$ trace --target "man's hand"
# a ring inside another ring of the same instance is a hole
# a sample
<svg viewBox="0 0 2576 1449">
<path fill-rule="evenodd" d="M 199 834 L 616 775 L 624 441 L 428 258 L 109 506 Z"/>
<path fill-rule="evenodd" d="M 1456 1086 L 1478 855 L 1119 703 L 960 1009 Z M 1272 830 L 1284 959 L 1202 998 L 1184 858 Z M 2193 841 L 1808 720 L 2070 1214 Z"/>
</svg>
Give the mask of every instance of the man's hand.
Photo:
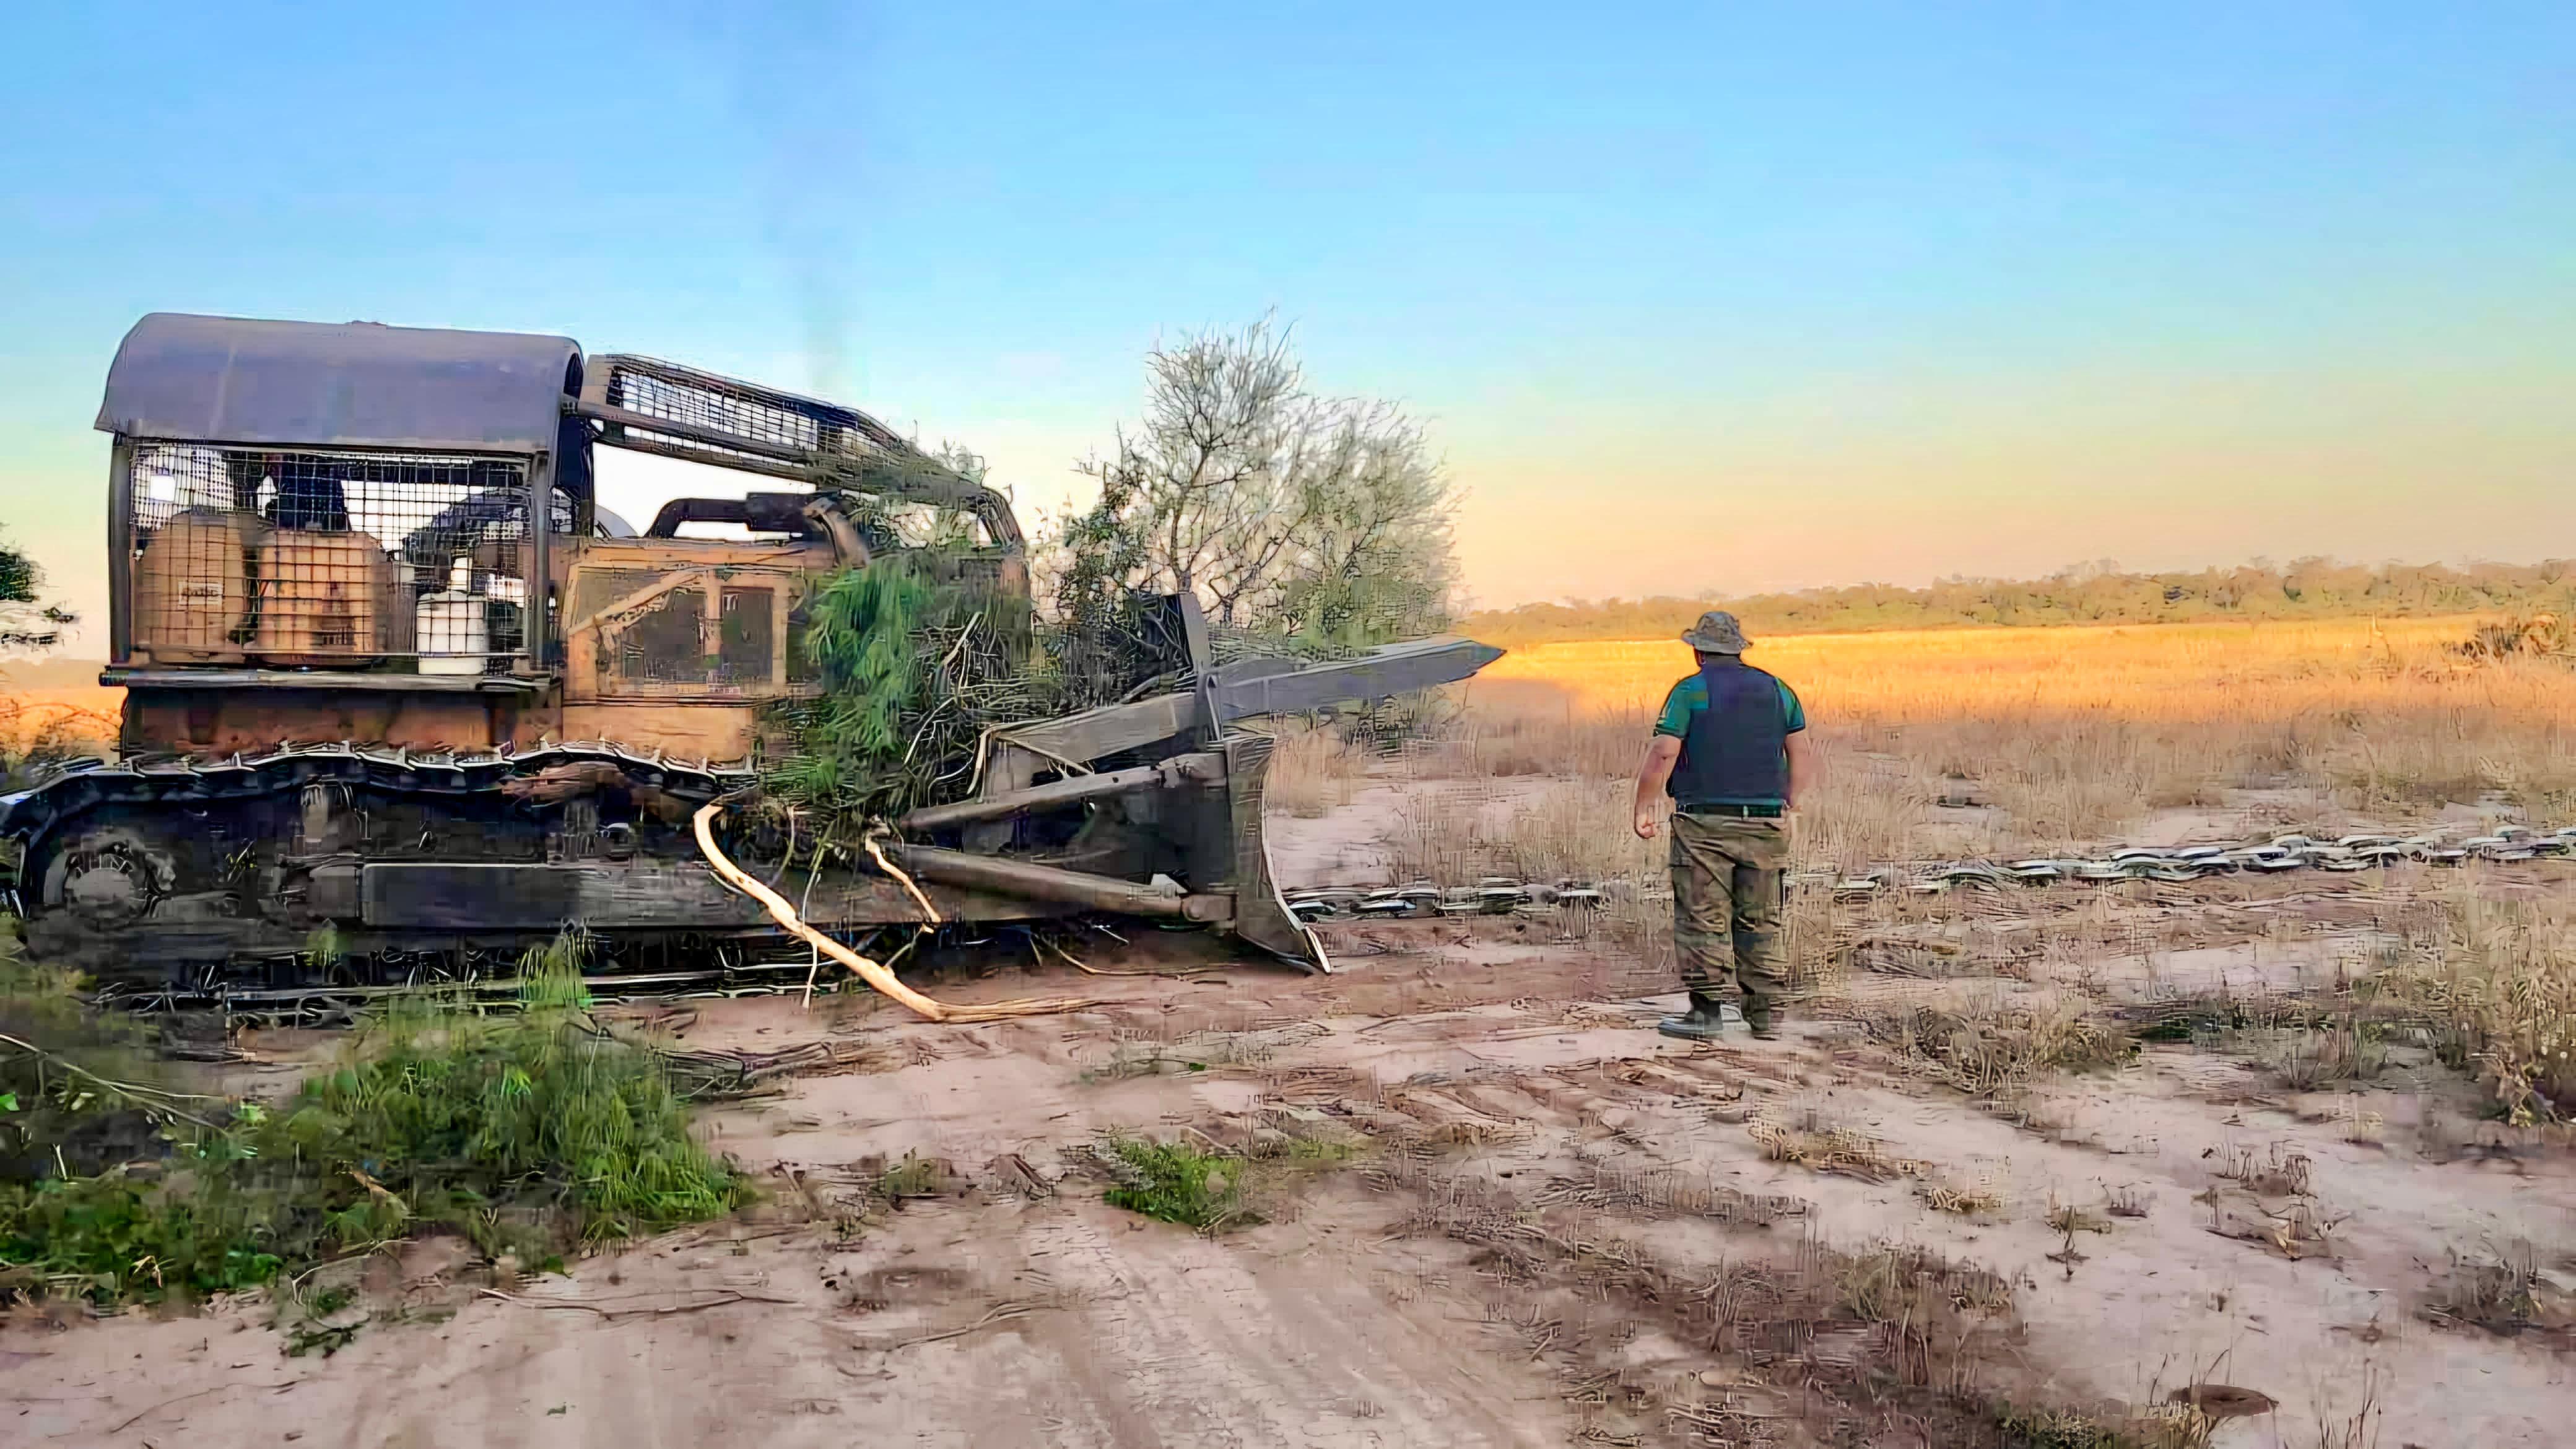
<svg viewBox="0 0 2576 1449">
<path fill-rule="evenodd" d="M 1659 734 L 1653 738 L 1640 768 L 1633 801 L 1633 820 L 1635 832 L 1641 839 L 1653 840 L 1660 829 L 1661 803 L 1665 785 L 1679 757 L 1682 742 L 1676 737 Z"/>
</svg>

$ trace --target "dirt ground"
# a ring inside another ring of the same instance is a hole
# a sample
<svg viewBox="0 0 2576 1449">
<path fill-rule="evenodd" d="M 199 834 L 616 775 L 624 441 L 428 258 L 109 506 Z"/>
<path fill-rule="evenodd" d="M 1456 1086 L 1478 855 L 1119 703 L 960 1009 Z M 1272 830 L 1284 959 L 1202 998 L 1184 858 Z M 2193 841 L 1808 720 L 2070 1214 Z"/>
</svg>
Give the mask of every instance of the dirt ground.
<svg viewBox="0 0 2576 1449">
<path fill-rule="evenodd" d="M 335 1354 L 292 1356 L 264 1301 L 65 1325 L 26 1310 L 0 1334 L 0 1440 L 15 1444 L 671 1445 L 1990 1444 L 2001 1405 L 2134 1413 L 2198 1382 L 2255 1390 L 2277 1406 L 2218 1423 L 2219 1446 L 2561 1445 L 2576 1414 L 2576 1350 L 2554 1330 L 2504 1335 L 2427 1316 L 2456 1260 L 2528 1251 L 2554 1290 L 2576 1289 L 2576 1160 L 2564 1141 L 2481 1118 L 2467 1083 L 2401 1043 L 2366 1085 L 2298 1092 L 2256 1054 L 2211 1037 L 2150 1042 L 2132 1058 L 1972 1095 L 1870 1029 L 1891 1012 L 1961 1000 L 2075 999 L 2107 1012 L 2218 986 L 2288 993 L 2357 971 L 2429 885 L 2421 870 L 2175 890 L 2057 887 L 1978 902 L 1897 903 L 1839 929 L 1840 979 L 1774 1043 L 1681 1044 L 1650 1030 L 1677 998 L 1597 925 L 1551 917 L 1402 922 L 1332 931 L 1339 970 L 1324 978 L 1209 956 L 1197 937 L 1095 938 L 1087 964 L 1136 976 L 1002 969 L 939 982 L 958 1001 L 1074 991 L 1101 999 L 1089 1011 L 976 1026 L 928 1026 L 862 997 L 710 999 L 637 1009 L 690 1046 L 774 1048 L 819 1035 L 861 1047 L 853 1068 L 706 1114 L 704 1131 L 768 1188 L 743 1217 L 592 1256 L 560 1276 L 495 1276 L 436 1243 L 364 1267 L 366 1326 Z M 1107 1207 L 1094 1144 L 1111 1131 L 1225 1144 L 1279 1168 L 1245 1178 L 1263 1222 L 1211 1237 Z M 249 1042 L 279 1086 L 324 1042 L 279 1035 Z M 2524 889 L 2561 889 L 2576 870 L 2517 866 Z M 888 1171 L 911 1163 L 920 1194 L 887 1198 Z"/>
</svg>

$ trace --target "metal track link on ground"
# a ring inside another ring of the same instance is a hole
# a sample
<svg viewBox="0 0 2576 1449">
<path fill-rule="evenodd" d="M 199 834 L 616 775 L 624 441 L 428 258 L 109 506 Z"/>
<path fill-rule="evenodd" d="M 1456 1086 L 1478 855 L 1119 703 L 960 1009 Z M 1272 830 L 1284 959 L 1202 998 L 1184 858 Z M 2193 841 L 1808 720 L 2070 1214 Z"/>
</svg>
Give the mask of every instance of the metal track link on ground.
<svg viewBox="0 0 2576 1449">
<path fill-rule="evenodd" d="M 1838 897 L 1861 898 L 1883 893 L 1933 895 L 1955 890 L 2143 880 L 2185 884 L 2241 874 L 2268 875 L 2307 870 L 2350 874 L 2410 862 L 2456 867 L 2472 861 L 2506 863 L 2576 854 L 2576 825 L 2545 834 L 2508 825 L 2491 834 L 2455 840 L 2439 833 L 2402 836 L 2355 834 L 2327 842 L 2296 834 L 2276 836 L 2264 844 L 2124 847 L 2098 857 L 2044 857 L 2009 862 L 1957 861 L 1892 865 L 1853 875 L 1810 871 L 1791 874 L 1792 886 L 1829 889 Z M 1542 884 L 1494 876 L 1466 886 L 1427 882 L 1311 887 L 1285 893 L 1290 910 L 1307 922 L 1596 909 L 1606 901 L 1606 891 L 1596 883 L 1570 880 Z"/>
</svg>

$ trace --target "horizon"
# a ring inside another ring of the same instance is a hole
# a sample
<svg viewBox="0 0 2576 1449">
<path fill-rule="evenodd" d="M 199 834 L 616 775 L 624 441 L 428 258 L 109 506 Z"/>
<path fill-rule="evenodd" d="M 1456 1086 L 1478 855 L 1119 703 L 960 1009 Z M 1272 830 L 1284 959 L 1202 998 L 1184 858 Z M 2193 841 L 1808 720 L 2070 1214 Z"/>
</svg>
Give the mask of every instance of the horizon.
<svg viewBox="0 0 2576 1449">
<path fill-rule="evenodd" d="M 1560 27 L 1475 9 L 965 14 L 793 5 L 748 18 L 663 8 L 612 30 L 507 7 L 335 16 L 129 4 L 27 15 L 2 116 L 20 136 L 1 193 L 0 261 L 16 279 L 0 372 L 7 529 L 87 622 L 73 649 L 102 648 L 105 438 L 89 429 L 115 342 L 150 309 L 556 332 L 840 399 L 986 455 L 1032 524 L 1081 500 L 1073 468 L 1140 408 L 1144 351 L 1158 339 L 1274 314 L 1292 327 L 1318 390 L 1395 398 L 1423 417 L 1466 496 L 1455 534 L 1474 608 L 1609 597 L 1741 597 L 1882 580 L 2043 577 L 2066 560 L 2118 556 L 2140 571 L 2199 570 L 2218 557 L 2482 560 L 2573 552 L 2576 463 L 2576 273 L 2558 240 L 2576 233 L 2576 11 L 2532 3 L 2437 16 L 2394 5 L 2183 6 L 2130 16 L 2019 7 L 1951 20 L 1888 4 L 1735 16 L 1682 7 Z M 440 102 L 341 106 L 296 121 L 235 77 L 283 67 Z M 505 54 L 545 57 L 554 83 L 530 87 Z M 654 483 L 619 459 L 602 470 L 617 487 Z"/>
<path fill-rule="evenodd" d="M 2344 559 L 2330 555 L 2307 555 L 2282 561 L 2258 555 L 2232 563 L 2183 564 L 2166 567 L 2132 567 L 2115 560 L 2091 560 L 2024 575 L 1946 574 L 1915 582 L 1876 579 L 1859 579 L 1794 585 L 1746 592 L 1685 591 L 1632 595 L 1574 596 L 1524 600 L 1516 604 L 1496 606 L 1471 603 L 1460 609 L 1460 615 L 1508 612 L 1516 609 L 1672 602 L 1739 602 L 1871 589 L 1925 592 L 1944 587 L 2008 586 L 2114 578 L 2146 579 L 2216 575 L 2245 571 L 2285 573 L 2304 564 L 2333 569 L 2364 569 L 2378 573 L 2438 569 L 2470 577 L 2480 568 L 2529 569 L 2552 563 L 2576 564 L 2576 554 L 2517 559 L 2484 557 L 2421 560 L 2392 557 L 2375 560 Z"/>
</svg>

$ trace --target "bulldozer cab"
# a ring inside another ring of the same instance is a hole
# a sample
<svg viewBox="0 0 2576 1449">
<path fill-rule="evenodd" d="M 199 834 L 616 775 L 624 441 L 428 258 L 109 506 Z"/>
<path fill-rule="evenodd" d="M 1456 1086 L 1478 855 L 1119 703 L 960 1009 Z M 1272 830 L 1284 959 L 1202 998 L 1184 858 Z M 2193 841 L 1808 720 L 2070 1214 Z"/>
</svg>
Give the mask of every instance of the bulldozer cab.
<svg viewBox="0 0 2576 1449">
<path fill-rule="evenodd" d="M 858 410 L 638 356 L 586 357 L 570 338 L 152 314 L 130 331 L 112 367 L 98 426 L 112 434 L 110 681 L 128 687 L 127 749 L 217 750 L 322 733 L 396 744 L 528 745 L 545 738 L 613 738 L 720 759 L 750 752 L 760 704 L 813 687 L 797 646 L 803 599 L 817 578 L 883 554 L 938 543 L 950 565 L 1025 592 L 1021 531 L 1006 502 Z M 796 484 L 797 490 L 669 501 L 639 537 L 598 505 L 595 455 L 605 446 Z"/>
</svg>

